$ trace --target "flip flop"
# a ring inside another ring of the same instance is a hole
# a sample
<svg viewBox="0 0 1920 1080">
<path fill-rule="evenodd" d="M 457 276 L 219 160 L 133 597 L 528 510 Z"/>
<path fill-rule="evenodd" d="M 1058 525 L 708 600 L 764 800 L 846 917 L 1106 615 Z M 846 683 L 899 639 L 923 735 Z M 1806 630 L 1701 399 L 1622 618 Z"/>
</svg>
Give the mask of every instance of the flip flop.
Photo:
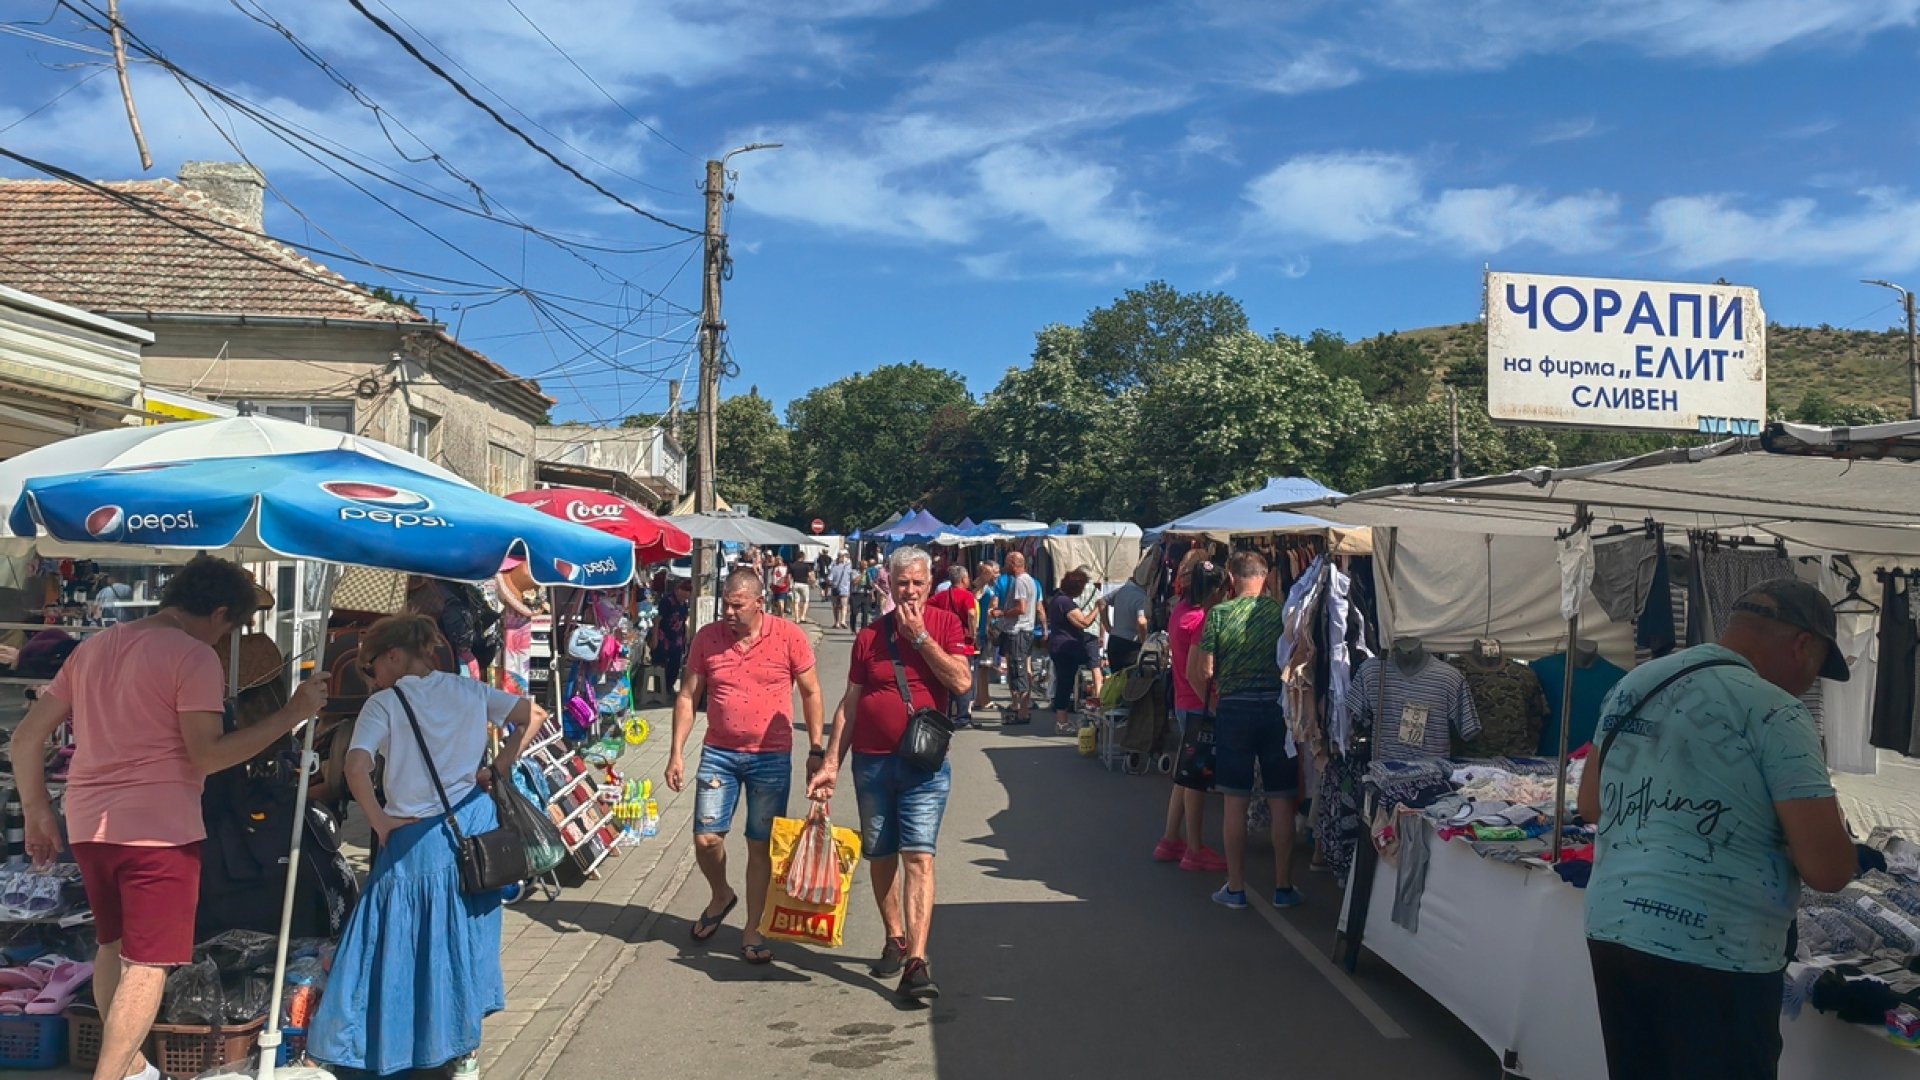
<svg viewBox="0 0 1920 1080">
<path fill-rule="evenodd" d="M 737 892 L 721 912 L 712 916 L 701 916 L 690 930 L 693 941 L 704 943 L 710 940 L 727 917 L 740 901 Z"/>
<path fill-rule="evenodd" d="M 766 942 L 755 944 L 744 944 L 741 949 L 741 955 L 746 962 L 753 965 L 765 965 L 771 963 L 774 958 L 774 954 L 770 946 Z"/>
<path fill-rule="evenodd" d="M 71 1005 L 80 987 L 93 979 L 93 964 L 84 962 L 73 962 L 55 970 L 47 985 L 23 1010 L 28 1015 L 59 1015 Z"/>
</svg>

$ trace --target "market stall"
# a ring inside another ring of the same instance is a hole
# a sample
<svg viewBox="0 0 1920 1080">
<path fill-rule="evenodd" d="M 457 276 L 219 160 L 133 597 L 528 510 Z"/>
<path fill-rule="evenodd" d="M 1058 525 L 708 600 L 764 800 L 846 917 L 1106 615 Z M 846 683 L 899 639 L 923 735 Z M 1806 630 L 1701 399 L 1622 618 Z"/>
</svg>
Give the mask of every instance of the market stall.
<svg viewBox="0 0 1920 1080">
<path fill-rule="evenodd" d="M 1765 455 L 1750 443 L 1734 441 L 1574 469 L 1545 469 L 1271 505 L 1280 510 L 1320 509 L 1375 528 L 1381 637 L 1396 650 L 1468 651 L 1487 641 L 1531 651 L 1554 649 L 1561 692 L 1556 737 L 1541 739 L 1542 754 L 1473 761 L 1391 753 L 1406 731 L 1372 730 L 1362 697 L 1355 712 L 1356 742 L 1366 763 L 1355 827 L 1365 831 L 1350 877 L 1345 931 L 1349 966 L 1363 941 L 1467 1022 L 1518 1076 L 1579 1078 L 1604 1075 L 1581 914 L 1582 861 L 1589 860 L 1591 831 L 1571 820 L 1567 799 L 1583 765 L 1572 751 L 1586 744 L 1608 684 L 1581 683 L 1581 657 L 1593 673 L 1717 636 L 1733 597 L 1759 581 L 1790 574 L 1817 584 L 1841 612 L 1840 640 L 1856 673 L 1847 684 L 1821 683 L 1805 699 L 1821 726 L 1830 765 L 1871 769 L 1883 719 L 1865 684 L 1913 685 L 1915 651 L 1887 648 L 1886 632 L 1912 623 L 1883 614 L 1906 590 L 1904 568 L 1920 562 L 1920 490 L 1910 464 Z M 1901 876 L 1880 873 L 1838 897 L 1808 893 L 1802 905 L 1801 961 L 1853 972 L 1836 978 L 1851 986 L 1864 980 L 1851 954 L 1881 952 L 1865 962 L 1901 970 L 1920 950 L 1920 931 L 1863 929 L 1855 912 L 1906 902 L 1920 908 L 1920 866 Z M 1782 1076 L 1911 1074 L 1920 1060 L 1875 1032 L 1810 1010 L 1789 1024 Z M 1892 989 L 1920 990 L 1920 978 L 1886 976 Z M 1901 841 L 1882 832 L 1875 844 L 1891 853 Z M 1877 591 L 1862 579 L 1882 570 Z"/>
<path fill-rule="evenodd" d="M 437 466 L 384 444 L 260 417 L 244 417 L 107 432 L 63 442 L 0 464 L 0 499 L 8 508 L 0 551 L 15 557 L 87 554 L 175 565 L 202 551 L 245 560 L 299 559 L 330 568 L 310 576 L 317 611 L 326 611 L 341 565 L 367 566 L 465 581 L 490 580 L 510 554 L 522 558 L 539 584 L 618 585 L 633 575 L 631 548 L 612 538 L 491 497 Z M 222 934 L 202 945 L 212 984 L 188 971 L 178 995 L 193 996 L 209 985 L 224 1004 L 226 977 L 265 979 L 261 1016 L 242 1027 L 223 1003 L 207 1025 L 191 1031 L 156 1029 L 153 1053 L 169 1072 L 195 1074 L 206 1067 L 244 1057 L 259 1035 L 261 1076 L 273 1075 L 284 1028 L 311 1008 L 320 955 L 291 940 L 309 819 L 307 806 L 315 724 L 307 723 L 298 752 L 276 782 L 291 799 L 286 845 L 278 847 L 286 881 L 277 934 L 230 951 Z M 301 667 L 308 653 L 276 657 L 246 678 L 245 637 L 235 636 L 229 656 L 229 691 L 274 690 L 284 695 L 291 669 Z M 308 630 L 306 650 L 318 649 L 325 635 Z M 75 1034 L 75 1049 L 86 1053 L 86 1040 Z"/>
</svg>

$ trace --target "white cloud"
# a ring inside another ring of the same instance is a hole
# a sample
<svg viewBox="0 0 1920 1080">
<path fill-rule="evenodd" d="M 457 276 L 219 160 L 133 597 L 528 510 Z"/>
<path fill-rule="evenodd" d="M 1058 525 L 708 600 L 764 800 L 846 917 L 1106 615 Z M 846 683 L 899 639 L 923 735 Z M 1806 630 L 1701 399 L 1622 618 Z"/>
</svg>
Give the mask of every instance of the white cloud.
<svg viewBox="0 0 1920 1080">
<path fill-rule="evenodd" d="M 1419 169 L 1411 159 L 1391 154 L 1355 153 L 1302 156 L 1292 159 L 1248 184 L 1245 195 L 1256 206 L 1259 222 L 1271 230 L 1297 236 L 1340 243 L 1353 243 L 1408 234 L 1402 217 L 1421 198 Z"/>
<path fill-rule="evenodd" d="M 1492 188 L 1454 189 L 1441 192 L 1419 215 L 1431 240 L 1476 255 L 1491 254 L 1530 242 L 1564 254 L 1582 254 L 1605 250 L 1613 246 L 1613 224 L 1619 215 L 1618 197 L 1599 193 L 1572 195 L 1550 200 L 1510 185 Z"/>
<path fill-rule="evenodd" d="M 1551 198 L 1513 186 L 1446 189 L 1428 197 L 1421 168 L 1412 158 L 1380 152 L 1297 156 L 1251 182 L 1244 193 L 1255 209 L 1255 225 L 1269 232 L 1309 240 L 1350 245 L 1383 240 L 1423 243 L 1476 254 L 1488 254 L 1531 243 L 1562 253 L 1591 253 L 1613 245 L 1613 224 L 1619 212 L 1618 198 L 1598 192 Z"/>
<path fill-rule="evenodd" d="M 1116 204 L 1119 175 L 1113 168 L 1023 146 L 1006 146 L 993 150 L 973 163 L 986 203 L 1002 213 L 1039 224 L 1069 242 L 1089 252 L 1101 254 L 1141 254 L 1148 248 L 1153 237 L 1141 211 L 1135 206 Z"/>
<path fill-rule="evenodd" d="M 1566 119 L 1546 124 L 1536 132 L 1532 142 L 1538 145 L 1545 145 L 1580 140 L 1593 135 L 1600 130 L 1597 120 L 1591 116 Z"/>
<path fill-rule="evenodd" d="M 1655 204 L 1649 215 L 1649 225 L 1662 252 L 1676 266 L 1693 269 L 1741 261 L 1836 265 L 1858 268 L 1860 273 L 1899 272 L 1920 267 L 1920 200 L 1904 191 L 1874 189 L 1862 192 L 1860 205 L 1848 211 L 1826 211 L 1812 198 L 1785 199 L 1757 209 L 1741 208 L 1733 195 L 1715 194 L 1667 198 Z"/>
<path fill-rule="evenodd" d="M 1276 72 L 1258 84 L 1261 88 L 1277 93 L 1291 95 L 1338 88 L 1359 81 L 1363 74 L 1353 61 L 1341 57 L 1330 47 L 1318 46 L 1284 61 Z"/>
<path fill-rule="evenodd" d="M 1231 283 L 1239 277 L 1239 266 L 1237 262 L 1228 265 L 1214 275 L 1209 281 L 1209 285 L 1214 288 L 1219 288 Z"/>
</svg>

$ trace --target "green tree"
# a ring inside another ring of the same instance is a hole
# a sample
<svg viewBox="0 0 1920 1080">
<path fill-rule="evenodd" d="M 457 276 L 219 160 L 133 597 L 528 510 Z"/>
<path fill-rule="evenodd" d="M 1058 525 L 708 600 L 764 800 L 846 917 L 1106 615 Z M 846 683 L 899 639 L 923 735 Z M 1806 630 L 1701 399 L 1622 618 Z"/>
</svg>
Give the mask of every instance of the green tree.
<svg viewBox="0 0 1920 1080">
<path fill-rule="evenodd" d="M 1000 468 L 978 422 L 982 411 L 970 403 L 946 405 L 934 414 L 928 432 L 925 453 L 931 476 L 938 484 L 924 495 L 921 503 L 944 522 L 955 523 L 968 515 L 978 519 L 1009 516 L 1016 510 L 1000 481 Z"/>
<path fill-rule="evenodd" d="M 1380 414 L 1351 379 L 1329 378 L 1314 365 L 1302 343 L 1243 334 L 1217 340 L 1199 354 L 1169 366 L 1143 391 L 1134 423 L 1133 477 L 1139 491 L 1131 518 L 1155 524 L 1207 503 L 1260 486 L 1270 476 L 1309 476 L 1338 489 L 1353 490 L 1365 485 L 1378 467 Z"/>
<path fill-rule="evenodd" d="M 1127 402 L 1134 391 L 1113 395 L 1083 373 L 1084 330 L 1055 324 L 1038 332 L 1030 365 L 1010 370 L 986 399 L 976 424 L 998 463 L 1001 482 L 1016 509 L 1040 520 L 1090 517 L 1098 512 L 1119 460 L 1110 455 L 1112 435 L 1129 412 Z"/>
<path fill-rule="evenodd" d="M 938 474 L 940 465 L 927 455 L 936 417 L 949 406 L 972 406 L 972 400 L 960 375 L 914 362 L 887 365 L 819 387 L 789 404 L 787 418 L 796 466 L 799 514 L 825 518 L 834 528 L 847 529 L 870 525 L 940 490 L 946 478 Z"/>
<path fill-rule="evenodd" d="M 1082 327 L 1081 372 L 1109 393 L 1149 382 L 1160 369 L 1196 353 L 1218 338 L 1247 332 L 1249 323 L 1239 300 L 1219 292 L 1183 293 L 1158 279 L 1126 292 L 1110 305 L 1090 311 Z"/>
<path fill-rule="evenodd" d="M 1382 462 L 1373 482 L 1378 485 L 1447 479 L 1451 476 L 1451 423 L 1448 401 L 1436 400 L 1391 408 L 1382 429 Z M 1558 463 L 1558 449 L 1551 434 L 1542 428 L 1495 426 L 1488 417 L 1485 396 L 1462 391 L 1459 403 L 1459 430 L 1463 476 L 1474 476 Z"/>
<path fill-rule="evenodd" d="M 755 516 L 791 523 L 802 514 L 795 504 L 795 466 L 789 434 L 776 413 L 772 402 L 751 385 L 747 393 L 720 399 L 714 419 L 717 433 L 715 491 L 723 501 L 748 507 Z M 698 453 L 698 426 L 693 416 L 683 416 L 680 442 L 689 464 L 689 482 Z M 622 428 L 649 428 L 659 425 L 665 417 L 657 413 L 636 413 L 622 419 Z"/>
<path fill-rule="evenodd" d="M 1904 418 L 1898 411 L 1878 405 L 1840 401 L 1825 388 L 1816 387 L 1806 391 L 1797 404 L 1787 412 L 1787 418 L 1796 422 L 1825 426 L 1852 426 L 1885 423 Z"/>
</svg>

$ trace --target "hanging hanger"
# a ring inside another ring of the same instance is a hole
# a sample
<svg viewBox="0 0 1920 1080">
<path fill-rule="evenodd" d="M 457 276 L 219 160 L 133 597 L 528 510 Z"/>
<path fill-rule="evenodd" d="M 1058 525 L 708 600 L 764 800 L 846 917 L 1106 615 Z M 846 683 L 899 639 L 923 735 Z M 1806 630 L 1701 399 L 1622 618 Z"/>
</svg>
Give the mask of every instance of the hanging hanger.
<svg viewBox="0 0 1920 1080">
<path fill-rule="evenodd" d="M 1833 607 L 1835 614 L 1867 614 L 1881 612 L 1880 605 L 1859 593 L 1862 577 L 1846 555 L 1835 557 L 1832 565 L 1835 572 L 1847 582 L 1846 594 Z"/>
</svg>

